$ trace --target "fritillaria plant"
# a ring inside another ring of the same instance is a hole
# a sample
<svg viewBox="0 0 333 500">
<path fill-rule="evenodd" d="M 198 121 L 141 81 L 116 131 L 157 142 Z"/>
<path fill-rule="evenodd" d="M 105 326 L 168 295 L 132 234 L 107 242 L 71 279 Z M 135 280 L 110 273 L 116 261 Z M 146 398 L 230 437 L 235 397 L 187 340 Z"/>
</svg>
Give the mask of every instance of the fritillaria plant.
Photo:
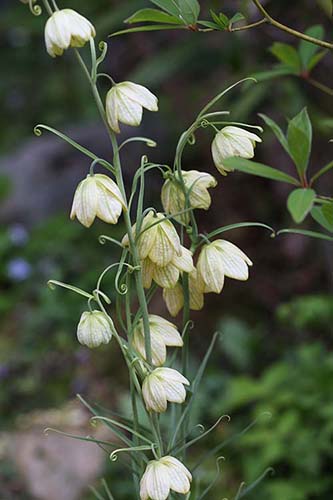
<svg viewBox="0 0 333 500">
<path fill-rule="evenodd" d="M 125 81 L 117 84 L 109 74 L 110 88 L 105 97 L 99 92 L 100 66 L 107 55 L 107 44 L 101 41 L 98 56 L 94 39 L 96 32 L 92 23 L 71 9 L 59 10 L 55 1 L 42 0 L 49 19 L 45 23 L 46 51 L 53 57 L 58 57 L 71 48 L 90 87 L 97 109 L 109 135 L 112 151 L 112 158 L 102 158 L 50 126 L 39 124 L 34 131 L 39 136 L 45 129 L 71 144 L 87 157 L 87 176 L 77 185 L 70 216 L 89 228 L 97 217 L 107 224 L 115 225 L 122 216 L 127 231 L 120 242 L 112 237 L 112 228 L 101 240 L 117 246 L 120 261 L 111 264 L 101 272 L 92 291 L 81 290 L 73 285 L 51 280 L 50 287 L 59 286 L 81 295 L 87 306 L 78 323 L 77 336 L 79 342 L 91 349 L 110 342 L 111 349 L 119 347 L 129 372 L 132 413 L 131 422 L 104 416 L 81 398 L 94 415 L 91 420 L 102 422 L 112 429 L 116 442 L 81 437 L 103 445 L 114 461 L 121 452 L 130 452 L 134 480 L 133 493 L 143 500 L 165 500 L 175 492 L 193 498 L 202 498 L 209 493 L 190 488 L 196 481 L 186 454 L 188 449 L 211 430 L 194 439 L 190 437 L 190 415 L 200 381 L 217 337 L 213 337 L 209 349 L 193 379 L 189 369 L 190 331 L 192 323 L 190 311 L 204 308 L 204 295 L 210 293 L 221 294 L 226 279 L 247 280 L 252 262 L 246 254 L 230 241 L 216 237 L 235 228 L 250 225 L 269 227 L 259 223 L 233 224 L 219 228 L 209 234 L 200 234 L 196 218 L 196 209 L 209 210 L 211 203 L 212 189 L 231 169 L 223 164 L 228 157 L 253 158 L 255 145 L 262 140 L 253 130 L 262 131 L 260 127 L 224 121 L 229 112 L 211 109 L 241 81 L 223 91 L 209 102 L 180 137 L 172 166 L 150 162 L 145 154 L 138 163 L 131 186 L 124 186 L 121 152 L 133 142 L 140 141 L 153 148 L 156 144 L 152 139 L 134 136 L 119 144 L 118 137 L 123 125 L 139 126 L 144 112 L 158 110 L 158 98 L 141 84 Z M 212 132 L 212 163 L 217 167 L 216 178 L 209 172 L 186 169 L 183 159 L 185 147 L 192 144 L 199 128 Z M 145 178 L 153 168 L 161 172 L 161 204 L 157 207 L 145 207 Z M 175 316 L 183 312 L 182 324 L 175 324 L 150 309 L 151 300 L 160 288 L 166 305 L 165 315 Z M 103 277 L 116 268 L 115 288 L 118 298 L 114 308 L 103 285 Z M 41 7 L 31 0 L 29 4 L 32 13 L 41 14 Z M 78 49 L 86 50 L 90 56 L 88 65 Z M 150 427 L 144 426 L 140 416 L 143 410 Z M 169 421 L 169 425 L 161 425 L 161 414 Z M 175 348 L 173 355 L 168 355 L 169 348 Z M 97 165 L 104 173 L 95 173 Z M 107 497 L 113 498 L 107 486 Z"/>
</svg>

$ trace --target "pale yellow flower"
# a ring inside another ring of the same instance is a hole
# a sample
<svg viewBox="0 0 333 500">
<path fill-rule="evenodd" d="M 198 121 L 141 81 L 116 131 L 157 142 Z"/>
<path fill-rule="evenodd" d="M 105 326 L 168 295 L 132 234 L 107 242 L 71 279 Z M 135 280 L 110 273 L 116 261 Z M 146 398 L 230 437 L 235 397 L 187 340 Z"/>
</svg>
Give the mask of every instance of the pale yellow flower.
<svg viewBox="0 0 333 500">
<path fill-rule="evenodd" d="M 154 460 L 149 462 L 140 482 L 140 500 L 166 500 L 169 496 L 171 490 L 177 493 L 184 495 L 188 494 L 190 491 L 192 476 L 188 469 L 177 459 L 171 456 L 164 456 L 158 460 Z"/>
<path fill-rule="evenodd" d="M 106 175 L 102 174 L 95 174 L 93 175 L 88 175 L 78 186 L 75 193 L 70 216 L 71 219 L 77 218 L 85 227 L 90 227 L 94 221 L 96 217 L 110 224 L 116 224 L 121 213 L 126 204 L 116 183 Z"/>
<path fill-rule="evenodd" d="M 233 170 L 224 165 L 224 159 L 231 157 L 241 157 L 247 159 L 253 158 L 256 142 L 262 142 L 261 138 L 257 135 L 253 133 L 236 126 L 226 126 L 217 133 L 212 144 L 212 154 L 214 163 L 219 172 L 224 175 Z"/>
<path fill-rule="evenodd" d="M 77 330 L 77 337 L 80 343 L 90 348 L 94 348 L 100 346 L 101 344 L 105 344 L 109 343 L 112 337 L 112 332 L 109 320 L 107 318 L 103 312 L 97 310 L 82 313 L 80 321 Z"/>
<path fill-rule="evenodd" d="M 211 198 L 208 189 L 217 185 L 215 178 L 211 175 L 205 172 L 200 172 L 196 170 L 192 170 L 190 171 L 182 171 L 182 176 L 188 195 L 190 207 L 194 209 L 201 209 L 208 210 L 211 203 Z M 173 177 L 166 180 L 162 188 L 161 195 L 161 199 L 165 212 L 172 215 L 182 211 L 186 208 L 185 195 L 181 183 L 179 174 L 176 172 Z M 175 216 L 175 219 L 187 224 L 190 218 L 189 212 L 184 212 L 183 214 Z"/>
<path fill-rule="evenodd" d="M 175 325 L 163 318 L 157 315 L 149 314 L 149 320 L 151 344 L 152 360 L 154 365 L 159 366 L 163 365 L 166 359 L 166 346 L 175 347 L 183 347 L 183 340 Z M 134 328 L 133 339 L 133 346 L 142 357 L 146 360 L 145 341 L 143 322 L 142 318 Z"/>
<path fill-rule="evenodd" d="M 184 297 L 182 285 L 178 282 L 173 288 L 163 288 L 163 298 L 169 312 L 171 316 L 175 317 L 180 311 L 184 305 Z"/>
<path fill-rule="evenodd" d="M 158 111 L 158 98 L 143 86 L 130 82 L 126 81 L 114 85 L 109 91 L 106 98 L 106 113 L 108 122 L 113 131 L 117 133 L 120 133 L 119 122 L 120 122 L 126 125 L 135 126 L 139 126 L 141 122 L 144 108 L 150 111 Z"/>
<path fill-rule="evenodd" d="M 153 411 L 159 413 L 165 412 L 167 408 L 167 401 L 180 404 L 184 402 L 186 398 L 186 393 L 184 385 L 189 385 L 190 383 L 185 377 L 176 370 L 164 367 L 154 369 L 144 380 L 142 387 L 142 393 L 145 404 L 148 411 Z"/>
<path fill-rule="evenodd" d="M 243 281 L 247 280 L 249 275 L 248 266 L 252 266 L 251 260 L 235 245 L 225 240 L 215 240 L 214 242 L 205 245 L 202 249 L 197 263 L 198 279 L 204 284 L 203 289 L 204 293 L 212 292 L 217 293 L 221 293 L 224 283 L 224 276 Z"/>
<path fill-rule="evenodd" d="M 45 40 L 47 51 L 52 57 L 61 56 L 65 50 L 71 47 L 82 47 L 87 42 L 94 37 L 96 33 L 93 25 L 84 17 L 72 9 L 62 9 L 64 10 L 55 11 L 49 18 L 45 27 Z"/>
</svg>

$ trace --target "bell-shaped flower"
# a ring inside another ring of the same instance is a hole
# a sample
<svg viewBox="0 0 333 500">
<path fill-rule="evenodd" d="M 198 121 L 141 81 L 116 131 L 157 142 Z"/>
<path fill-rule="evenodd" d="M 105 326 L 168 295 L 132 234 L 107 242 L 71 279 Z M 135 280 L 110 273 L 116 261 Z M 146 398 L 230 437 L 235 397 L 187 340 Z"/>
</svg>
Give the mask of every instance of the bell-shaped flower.
<svg viewBox="0 0 333 500">
<path fill-rule="evenodd" d="M 116 224 L 123 208 L 125 209 L 126 206 L 120 191 L 116 183 L 106 175 L 102 174 L 96 174 L 92 175 L 88 175 L 78 186 L 75 193 L 70 216 L 71 219 L 77 218 L 85 227 L 90 227 L 94 221 L 96 217 L 110 224 Z"/>
<path fill-rule="evenodd" d="M 163 299 L 171 316 L 176 317 L 184 305 L 184 297 L 182 285 L 178 281 L 173 288 L 163 288 Z"/>
<path fill-rule="evenodd" d="M 251 260 L 235 245 L 225 240 L 217 240 L 204 246 L 201 251 L 197 264 L 198 278 L 203 284 L 203 292 L 206 293 L 210 292 L 219 293 L 222 291 L 225 276 L 231 278 L 243 281 L 247 280 L 249 275 L 248 266 L 252 266 Z"/>
<path fill-rule="evenodd" d="M 149 288 L 154 280 L 161 288 L 173 288 L 177 283 L 182 272 L 189 273 L 194 269 L 193 264 L 192 254 L 189 250 L 182 246 L 180 248 L 181 253 L 178 257 L 177 253 L 170 262 L 164 266 L 160 266 L 156 264 L 148 257 L 142 261 L 142 274 L 144 286 L 145 288 Z"/>
<path fill-rule="evenodd" d="M 217 186 L 217 182 L 213 176 L 208 173 L 195 170 L 189 171 L 182 171 L 182 177 L 184 184 L 184 186 L 188 194 L 188 199 L 190 207 L 194 209 L 201 209 L 208 210 L 211 203 L 211 197 L 207 189 Z M 172 215 L 183 211 L 186 207 L 184 190 L 182 186 L 179 174 L 176 172 L 173 177 L 166 180 L 162 188 L 161 195 L 161 199 L 165 212 Z M 185 212 L 175 216 L 175 219 L 186 224 L 190 218 L 189 212 Z"/>
<path fill-rule="evenodd" d="M 151 344 L 152 360 L 154 365 L 159 366 L 163 365 L 166 359 L 166 346 L 175 347 L 183 347 L 183 340 L 175 325 L 160 316 L 151 314 L 149 316 L 149 320 Z M 133 337 L 133 346 L 144 359 L 146 360 L 145 341 L 143 321 L 141 318 L 134 330 Z"/>
<path fill-rule="evenodd" d="M 188 469 L 177 459 L 171 456 L 164 456 L 158 460 L 154 460 L 149 462 L 143 475 L 140 482 L 140 500 L 166 500 L 169 496 L 170 490 L 184 495 L 188 494 L 190 491 L 192 476 Z"/>
<path fill-rule="evenodd" d="M 159 413 L 165 412 L 167 408 L 167 402 L 182 403 L 186 400 L 186 391 L 183 385 L 189 385 L 190 383 L 185 377 L 176 370 L 169 368 L 163 367 L 154 369 L 144 380 L 142 387 L 142 393 L 145 404 L 148 411 L 153 411 Z"/>
<path fill-rule="evenodd" d="M 61 56 L 65 50 L 71 47 L 83 47 L 88 41 L 94 37 L 96 33 L 93 25 L 84 17 L 72 9 L 63 9 L 54 12 L 49 18 L 45 27 L 45 40 L 47 51 L 52 57 Z"/>
<path fill-rule="evenodd" d="M 256 142 L 262 142 L 261 138 L 257 135 L 253 133 L 236 126 L 226 126 L 217 133 L 212 144 L 212 154 L 214 163 L 219 172 L 224 175 L 233 170 L 224 165 L 224 159 L 231 157 L 239 157 L 247 159 L 253 158 Z"/>
<path fill-rule="evenodd" d="M 77 330 L 77 337 L 80 343 L 90 348 L 94 348 L 99 346 L 102 344 L 108 344 L 112 337 L 112 329 L 110 323 L 111 320 L 107 318 L 103 312 L 97 310 L 91 311 L 83 312 L 80 319 Z"/>
<path fill-rule="evenodd" d="M 120 133 L 119 122 L 120 122 L 126 125 L 135 126 L 139 126 L 141 122 L 144 108 L 150 111 L 158 111 L 158 100 L 156 96 L 145 87 L 128 81 L 126 81 L 113 85 L 107 94 L 106 101 L 106 114 L 108 123 L 112 130 L 117 133 Z"/>
</svg>

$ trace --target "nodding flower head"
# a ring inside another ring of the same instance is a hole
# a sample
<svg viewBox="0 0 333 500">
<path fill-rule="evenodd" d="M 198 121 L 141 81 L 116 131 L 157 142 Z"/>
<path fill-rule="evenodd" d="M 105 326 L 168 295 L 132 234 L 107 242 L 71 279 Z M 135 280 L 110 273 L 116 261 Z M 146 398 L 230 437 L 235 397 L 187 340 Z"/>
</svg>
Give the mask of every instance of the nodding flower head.
<svg viewBox="0 0 333 500">
<path fill-rule="evenodd" d="M 143 86 L 127 81 L 113 85 L 109 91 L 106 98 L 106 114 L 109 125 L 114 132 L 120 133 L 119 122 L 131 126 L 139 126 L 141 122 L 144 108 L 150 111 L 158 111 L 158 100 L 156 96 Z"/>
<path fill-rule="evenodd" d="M 147 410 L 159 413 L 165 412 L 167 408 L 167 401 L 180 404 L 184 402 L 186 398 L 186 391 L 183 385 L 189 385 L 190 383 L 183 375 L 176 370 L 164 367 L 154 369 L 144 380 L 142 387 L 142 393 Z"/>
<path fill-rule="evenodd" d="M 75 193 L 70 216 L 72 220 L 76 217 L 85 227 L 90 227 L 97 217 L 105 222 L 112 224 L 116 224 L 123 208 L 125 208 L 125 203 L 117 184 L 107 176 L 103 174 L 95 174 L 93 175 L 88 175 L 78 186 Z"/>
<path fill-rule="evenodd" d="M 177 459 L 171 456 L 164 456 L 158 460 L 154 460 L 149 462 L 143 475 L 140 484 L 140 500 L 166 500 L 169 496 L 170 490 L 185 495 L 189 493 L 191 485 L 192 476 L 188 469 Z"/>
<path fill-rule="evenodd" d="M 233 170 L 224 165 L 224 159 L 235 156 L 247 159 L 253 158 L 256 142 L 262 142 L 261 138 L 257 135 L 253 133 L 236 126 L 226 126 L 217 133 L 212 144 L 212 154 L 214 163 L 219 172 L 224 175 Z"/>
<path fill-rule="evenodd" d="M 163 365 L 166 359 L 166 346 L 175 347 L 183 347 L 183 340 L 175 325 L 163 318 L 159 316 L 151 314 L 149 317 L 149 322 L 151 341 L 152 360 L 154 365 L 159 366 Z M 133 346 L 144 359 L 146 359 L 145 342 L 143 322 L 142 318 L 134 329 L 133 338 Z"/>
<path fill-rule="evenodd" d="M 211 198 L 208 189 L 217 185 L 215 178 L 211 175 L 205 172 L 200 172 L 196 170 L 189 171 L 182 171 L 182 177 L 184 184 L 184 186 L 188 194 L 188 199 L 189 207 L 196 209 L 201 209 L 208 210 L 211 203 Z M 184 190 L 181 183 L 179 174 L 177 172 L 173 178 L 167 179 L 162 187 L 161 198 L 165 212 L 172 215 L 184 211 L 186 206 Z M 189 212 L 185 212 L 175 216 L 175 219 L 185 224 L 189 222 L 190 216 Z"/>
<path fill-rule="evenodd" d="M 77 330 L 77 336 L 80 343 L 90 348 L 94 348 L 100 346 L 101 344 L 105 344 L 109 343 L 112 337 L 112 331 L 110 321 L 103 312 L 97 310 L 84 312 L 81 316 L 80 321 Z"/>
<path fill-rule="evenodd" d="M 198 273 L 197 277 L 202 285 L 202 291 L 206 293 L 210 292 L 219 293 L 222 291 L 225 276 L 234 279 L 244 281 L 248 279 L 248 266 L 252 266 L 252 263 L 245 253 L 240 250 L 237 246 L 225 240 L 215 240 L 215 241 L 203 247 L 200 254 L 197 265 L 197 269 Z"/>
<path fill-rule="evenodd" d="M 82 47 L 91 39 L 96 35 L 94 26 L 84 17 L 72 9 L 63 9 L 54 12 L 49 18 L 45 26 L 45 40 L 47 51 L 51 57 L 61 56 L 65 50 L 71 47 Z"/>
</svg>

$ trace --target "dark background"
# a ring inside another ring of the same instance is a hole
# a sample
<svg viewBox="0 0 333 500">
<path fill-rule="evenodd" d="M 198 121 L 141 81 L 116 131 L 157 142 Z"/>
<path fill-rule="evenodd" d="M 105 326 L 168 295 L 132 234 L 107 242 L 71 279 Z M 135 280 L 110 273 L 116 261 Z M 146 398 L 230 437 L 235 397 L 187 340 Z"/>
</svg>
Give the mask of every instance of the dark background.
<svg viewBox="0 0 333 500">
<path fill-rule="evenodd" d="M 55 436 L 46 439 L 41 432 L 48 425 L 79 434 L 89 433 L 85 411 L 73 401 L 77 392 L 110 408 L 127 411 L 127 377 L 114 343 L 93 353 L 76 342 L 76 327 L 84 305 L 78 296 L 61 290 L 50 291 L 45 284 L 50 277 L 91 290 L 100 272 L 118 257 L 114 247 L 97 243 L 100 233 L 120 237 L 124 231 L 121 224 L 113 228 L 97 221 L 89 231 L 68 219 L 74 189 L 90 167 L 86 158 L 47 132 L 37 139 L 32 128 L 39 122 L 58 128 L 100 156 L 108 158 L 109 146 L 89 92 L 71 52 L 53 61 L 46 53 L 43 40 L 44 17 L 34 18 L 24 4 L 14 0 L 0 3 L 1 110 L 0 115 L 1 172 L 0 287 L 0 495 L 1 499 L 59 498 L 66 500 L 89 497 L 87 484 L 98 485 L 103 469 L 116 498 L 131 498 L 131 485 L 119 464 L 106 465 L 92 444 L 77 449 L 71 440 Z M 209 426 L 224 412 L 232 416 L 231 424 L 221 424 L 216 432 L 191 450 L 189 465 L 196 462 L 201 453 L 234 436 L 221 453 L 225 458 L 218 481 L 209 498 L 234 497 L 242 481 L 250 484 L 272 465 L 275 475 L 268 475 L 247 498 L 259 500 L 328 500 L 332 493 L 333 370 L 332 337 L 333 306 L 332 291 L 332 248 L 329 243 L 294 235 L 273 239 L 263 229 L 241 229 L 227 235 L 255 261 L 248 283 L 227 280 L 222 295 L 207 295 L 205 309 L 193 315 L 195 326 L 191 333 L 193 371 L 206 350 L 215 329 L 223 332 L 198 397 L 195 420 Z M 158 142 L 157 150 L 148 150 L 149 158 L 171 164 L 177 139 L 204 104 L 222 89 L 244 77 L 271 68 L 276 61 L 267 49 L 276 40 L 298 45 L 297 40 L 266 26 L 239 34 L 178 32 L 140 33 L 111 38 L 103 69 L 118 81 L 129 80 L 148 86 L 160 99 L 160 114 L 146 114 L 137 135 L 148 135 Z M 185 151 L 185 168 L 209 171 L 218 179 L 210 212 L 198 212 L 201 232 L 244 220 L 264 222 L 278 229 L 294 225 L 286 209 L 289 186 L 237 173 L 222 178 L 215 169 L 210 154 L 212 131 L 199 132 L 196 145 Z M 235 90 L 221 105 L 231 111 L 231 119 L 263 125 L 257 113 L 264 112 L 285 127 L 286 121 L 307 105 L 315 130 L 311 165 L 312 172 L 332 160 L 332 146 L 327 143 L 333 136 L 333 99 L 297 77 L 282 77 Z M 96 25 L 98 41 L 122 27 L 124 18 L 149 3 L 142 0 L 75 0 L 59 4 L 78 10 Z M 301 31 L 314 24 L 323 24 L 327 40 L 332 38 L 332 23 L 318 1 L 273 1 L 268 4 L 273 15 Z M 269 130 L 255 152 L 257 160 L 290 173 L 293 166 Z M 147 148 L 137 146 L 128 149 L 124 162 L 127 185 Z M 332 56 L 327 54 L 315 70 L 315 79 L 332 85 L 333 65 Z M 251 22 L 258 17 L 250 2 L 224 1 L 223 10 L 230 15 L 241 8 Z M 158 204 L 161 180 L 155 173 L 149 178 L 145 205 Z M 214 480 L 217 471 L 211 458 L 199 471 L 204 485 Z M 202 1 L 203 18 L 210 8 L 221 9 L 221 2 Z M 322 194 L 332 194 L 332 174 L 321 183 Z M 167 314 L 160 296 L 152 306 L 156 314 Z M 302 227 L 319 230 L 309 218 Z M 257 418 L 252 428 L 242 435 L 238 434 Z M 112 278 L 105 282 L 112 297 Z M 108 91 L 107 82 L 102 81 L 101 92 Z M 124 129 L 124 137 L 133 131 Z"/>
</svg>

